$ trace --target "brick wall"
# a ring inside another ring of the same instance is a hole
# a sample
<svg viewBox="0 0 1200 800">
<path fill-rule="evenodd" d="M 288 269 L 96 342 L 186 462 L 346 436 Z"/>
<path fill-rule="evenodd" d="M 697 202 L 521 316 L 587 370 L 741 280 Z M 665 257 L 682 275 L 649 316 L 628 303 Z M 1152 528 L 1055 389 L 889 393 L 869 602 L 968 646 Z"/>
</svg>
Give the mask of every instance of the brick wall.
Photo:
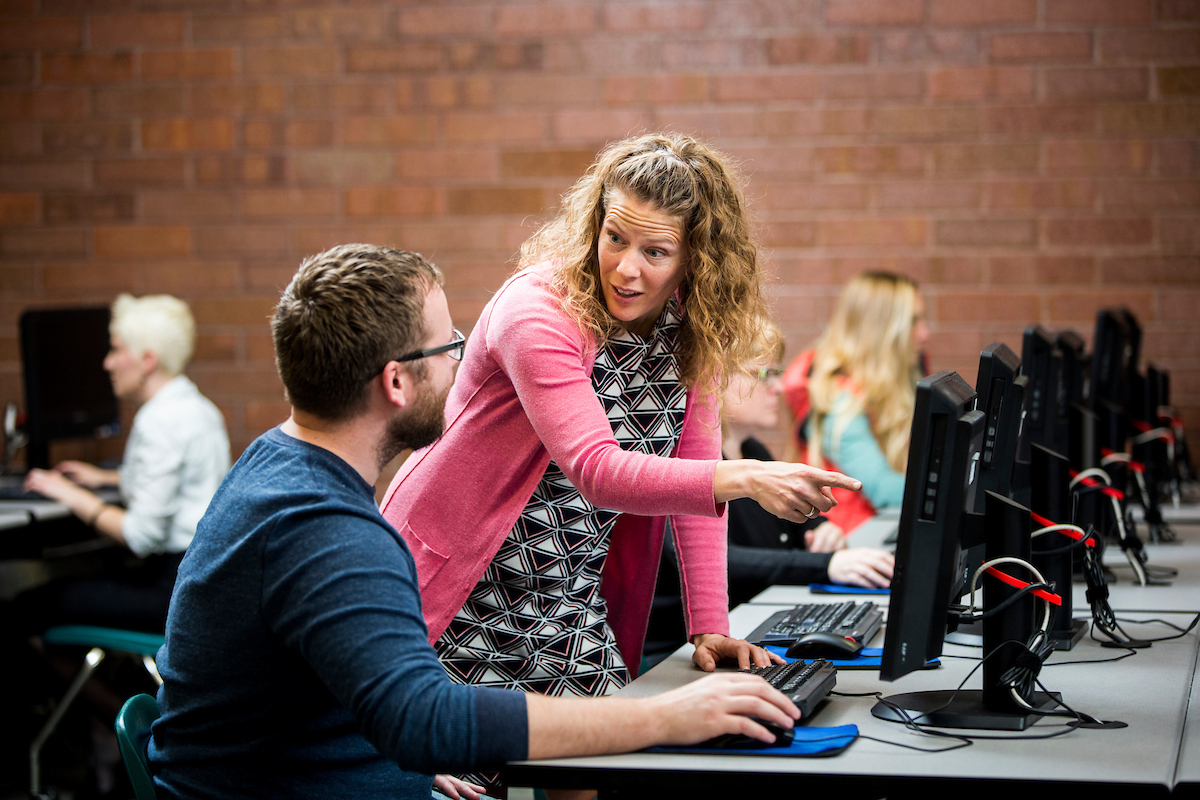
<svg viewBox="0 0 1200 800">
<path fill-rule="evenodd" d="M 1200 429 L 1200 0 L 679 0 L 675 2 L 350 2 L 291 0 L 0 0 L 0 400 L 21 397 L 15 319 L 26 306 L 109 301 L 117 291 L 175 293 L 193 304 L 202 336 L 190 374 L 226 414 L 236 451 L 285 415 L 264 320 L 300 258 L 338 242 L 369 241 L 420 250 L 446 270 L 452 313 L 466 329 L 509 270 L 512 254 L 607 140 L 668 127 L 703 136 L 741 159 L 773 273 L 775 305 L 793 353 L 819 331 L 842 282 L 867 267 L 900 270 L 920 280 L 930 304 L 933 367 L 957 368 L 972 381 L 979 348 L 997 338 L 1019 349 L 1019 332 L 1030 322 L 1089 333 L 1097 306 L 1126 303 L 1146 326 L 1145 355 L 1172 372 L 1177 402 Z"/>
</svg>

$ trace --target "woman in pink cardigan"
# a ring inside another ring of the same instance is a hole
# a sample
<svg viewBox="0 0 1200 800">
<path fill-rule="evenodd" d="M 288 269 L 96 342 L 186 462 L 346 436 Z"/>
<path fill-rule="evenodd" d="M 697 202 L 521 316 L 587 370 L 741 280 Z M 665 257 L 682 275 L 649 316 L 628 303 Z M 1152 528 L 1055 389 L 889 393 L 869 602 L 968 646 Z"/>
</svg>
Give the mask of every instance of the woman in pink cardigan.
<svg viewBox="0 0 1200 800">
<path fill-rule="evenodd" d="M 447 402 L 443 437 L 407 460 L 384 496 L 383 513 L 405 538 L 416 559 L 429 635 L 454 680 L 553 694 L 604 695 L 625 684 L 639 661 L 668 514 L 680 556 L 682 593 L 696 664 L 708 671 L 723 657 L 766 666 L 767 653 L 727 634 L 724 502 L 750 496 L 780 516 L 801 520 L 831 507 L 830 486 L 859 487 L 846 476 L 782 462 L 721 461 L 717 401 L 728 371 L 749 358 L 762 332 L 756 322 L 765 312 L 760 265 L 731 170 L 724 156 L 681 134 L 647 135 L 612 145 L 564 198 L 561 213 L 523 246 L 521 265 L 481 313 Z"/>
</svg>

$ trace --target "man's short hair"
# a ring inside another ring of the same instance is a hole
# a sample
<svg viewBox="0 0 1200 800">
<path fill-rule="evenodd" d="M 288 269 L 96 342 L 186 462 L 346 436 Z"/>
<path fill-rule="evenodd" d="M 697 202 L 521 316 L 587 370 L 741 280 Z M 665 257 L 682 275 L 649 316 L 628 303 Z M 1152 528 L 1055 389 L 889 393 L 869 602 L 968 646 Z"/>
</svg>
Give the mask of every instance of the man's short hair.
<svg viewBox="0 0 1200 800">
<path fill-rule="evenodd" d="M 384 368 L 389 361 L 420 349 L 429 334 L 425 327 L 424 306 L 428 291 L 444 282 L 440 271 L 418 254 L 392 248 L 361 244 L 340 245 L 303 261 L 274 311 L 272 326 L 277 368 L 290 403 L 297 409 L 330 420 L 340 420 L 358 413 L 366 402 L 366 384 Z M 420 360 L 406 364 L 416 379 L 425 379 L 425 363 Z"/>
<path fill-rule="evenodd" d="M 120 294 L 111 307 L 110 333 L 121 337 L 130 351 L 138 358 L 149 350 L 157 356 L 160 370 L 173 377 L 181 373 L 192 355 L 195 339 L 195 323 L 188 304 L 170 295 L 149 295 L 137 298 L 127 294 Z"/>
</svg>

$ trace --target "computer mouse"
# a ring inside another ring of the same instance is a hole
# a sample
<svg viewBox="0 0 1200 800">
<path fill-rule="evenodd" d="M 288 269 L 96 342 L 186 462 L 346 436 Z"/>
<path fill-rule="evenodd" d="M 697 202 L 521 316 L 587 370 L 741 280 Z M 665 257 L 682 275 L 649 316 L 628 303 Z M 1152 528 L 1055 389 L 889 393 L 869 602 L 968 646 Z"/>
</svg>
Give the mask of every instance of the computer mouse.
<svg viewBox="0 0 1200 800">
<path fill-rule="evenodd" d="M 790 728 L 783 728 L 759 718 L 752 718 L 777 737 L 774 742 L 766 742 L 741 734 L 726 734 L 707 741 L 702 746 L 717 749 L 759 749 L 775 747 L 788 747 L 794 739 L 794 730 Z"/>
<path fill-rule="evenodd" d="M 786 657 L 802 659 L 826 658 L 834 660 L 844 660 L 856 658 L 862 649 L 862 644 L 852 639 L 829 632 L 815 632 L 801 635 L 786 651 Z"/>
</svg>

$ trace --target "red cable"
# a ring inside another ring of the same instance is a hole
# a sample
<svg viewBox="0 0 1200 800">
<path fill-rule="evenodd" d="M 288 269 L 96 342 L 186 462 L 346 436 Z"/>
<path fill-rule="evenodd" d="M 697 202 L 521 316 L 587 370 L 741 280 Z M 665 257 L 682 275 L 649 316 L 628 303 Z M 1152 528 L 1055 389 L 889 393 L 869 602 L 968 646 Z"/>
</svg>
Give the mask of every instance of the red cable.
<svg viewBox="0 0 1200 800">
<path fill-rule="evenodd" d="M 988 566 L 985 571 L 993 576 L 1015 588 L 1021 589 L 1031 586 L 1032 584 L 1024 582 L 1001 571 L 994 567 Z M 1062 601 L 1060 596 L 1042 589 L 1034 589 L 1031 593 L 1056 605 L 1061 606 Z"/>
</svg>

